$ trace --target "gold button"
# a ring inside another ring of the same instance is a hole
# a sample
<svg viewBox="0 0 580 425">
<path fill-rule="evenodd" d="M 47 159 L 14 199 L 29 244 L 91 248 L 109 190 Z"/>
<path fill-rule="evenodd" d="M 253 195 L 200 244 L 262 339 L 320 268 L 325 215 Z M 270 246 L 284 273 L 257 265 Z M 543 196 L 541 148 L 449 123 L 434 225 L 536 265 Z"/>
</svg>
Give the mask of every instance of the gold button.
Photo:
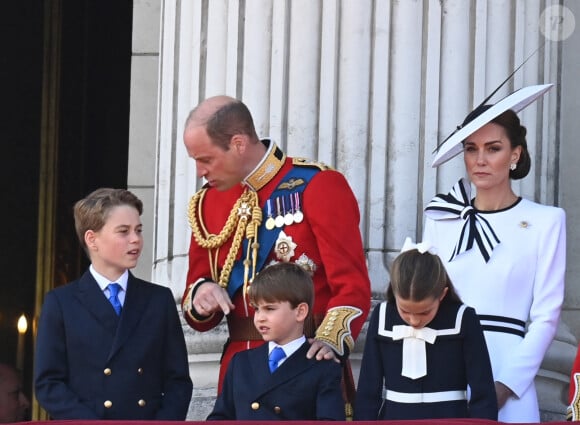
<svg viewBox="0 0 580 425">
<path fill-rule="evenodd" d="M 138 401 L 138 405 L 141 407 L 144 407 L 146 404 L 145 400 L 141 399 Z"/>
<path fill-rule="evenodd" d="M 104 368 L 104 375 L 108 376 L 111 375 L 112 372 L 110 368 L 106 368 L 105 370 Z"/>
<path fill-rule="evenodd" d="M 110 400 L 106 400 L 104 403 L 104 407 L 107 408 L 107 409 L 112 407 L 112 402 Z"/>
<path fill-rule="evenodd" d="M 260 406 L 261 405 L 257 402 L 253 402 L 251 405 L 252 410 L 258 410 Z"/>
<path fill-rule="evenodd" d="M 277 414 L 279 414 L 281 412 L 281 408 L 279 406 L 275 406 L 274 408 L 274 412 Z"/>
<path fill-rule="evenodd" d="M 142 368 L 138 368 L 137 372 L 139 375 L 143 374 L 143 369 Z"/>
</svg>

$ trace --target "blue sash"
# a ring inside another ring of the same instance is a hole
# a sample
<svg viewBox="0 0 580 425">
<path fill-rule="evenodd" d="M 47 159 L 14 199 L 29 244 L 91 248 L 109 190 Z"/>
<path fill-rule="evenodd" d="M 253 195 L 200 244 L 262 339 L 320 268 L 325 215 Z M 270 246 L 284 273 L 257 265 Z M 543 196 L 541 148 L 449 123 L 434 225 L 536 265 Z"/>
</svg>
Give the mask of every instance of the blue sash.
<svg viewBox="0 0 580 425">
<path fill-rule="evenodd" d="M 302 193 L 314 175 L 321 171 L 317 168 L 313 167 L 294 166 L 281 180 L 277 189 L 272 192 L 269 199 L 275 200 L 277 197 L 294 193 Z M 264 219 L 258 229 L 258 237 L 259 243 L 258 256 L 256 266 L 256 272 L 262 269 L 280 233 L 284 227 L 275 227 L 271 230 L 266 229 L 265 224 L 266 220 Z M 235 292 L 243 285 L 244 275 L 244 268 L 243 261 L 247 250 L 248 240 L 244 239 L 242 247 L 242 257 L 235 261 L 230 277 L 227 288 L 228 295 L 233 299 Z M 302 179 L 305 183 L 292 188 L 280 188 L 283 182 L 293 179 Z M 267 213 L 263 210 L 263 216 L 266 217 Z"/>
</svg>

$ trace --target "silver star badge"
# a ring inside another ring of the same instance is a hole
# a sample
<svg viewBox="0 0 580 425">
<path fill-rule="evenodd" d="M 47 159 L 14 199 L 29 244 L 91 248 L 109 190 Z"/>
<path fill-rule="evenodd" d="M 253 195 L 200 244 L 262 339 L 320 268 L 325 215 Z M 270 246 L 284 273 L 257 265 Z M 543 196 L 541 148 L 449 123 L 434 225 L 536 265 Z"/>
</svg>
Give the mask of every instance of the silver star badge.
<svg viewBox="0 0 580 425">
<path fill-rule="evenodd" d="M 288 262 L 293 255 L 294 257 L 296 245 L 298 244 L 294 243 L 291 236 L 287 236 L 282 230 L 275 244 L 275 251 L 277 258 L 284 262 Z"/>
<path fill-rule="evenodd" d="M 238 209 L 238 216 L 242 218 L 247 218 L 251 216 L 251 209 L 247 202 L 243 202 Z"/>
</svg>

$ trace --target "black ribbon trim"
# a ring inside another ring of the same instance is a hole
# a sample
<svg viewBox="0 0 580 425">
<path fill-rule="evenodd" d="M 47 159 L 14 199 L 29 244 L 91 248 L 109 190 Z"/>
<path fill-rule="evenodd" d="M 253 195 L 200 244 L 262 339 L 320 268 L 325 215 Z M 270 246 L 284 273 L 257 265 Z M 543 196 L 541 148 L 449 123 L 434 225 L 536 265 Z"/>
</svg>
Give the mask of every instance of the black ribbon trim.
<svg viewBox="0 0 580 425">
<path fill-rule="evenodd" d="M 473 248 L 475 242 L 486 263 L 490 260 L 491 254 L 494 248 L 500 241 L 490 224 L 471 204 L 469 183 L 466 179 L 462 179 L 455 184 L 451 192 L 447 194 L 437 194 L 425 209 L 427 215 L 436 220 L 441 219 L 457 217 L 465 221 L 463 225 L 456 245 L 449 260 L 450 263 L 457 255 Z"/>
<path fill-rule="evenodd" d="M 482 327 L 483 331 L 487 331 L 504 333 L 513 334 L 519 336 L 523 338 L 525 336 L 525 332 L 523 331 L 507 327 L 490 325 L 482 325 Z"/>
<path fill-rule="evenodd" d="M 484 320 L 491 321 L 508 323 L 520 326 L 524 328 L 526 323 L 524 321 L 517 319 L 509 317 L 493 315 L 478 315 L 479 321 Z"/>
</svg>

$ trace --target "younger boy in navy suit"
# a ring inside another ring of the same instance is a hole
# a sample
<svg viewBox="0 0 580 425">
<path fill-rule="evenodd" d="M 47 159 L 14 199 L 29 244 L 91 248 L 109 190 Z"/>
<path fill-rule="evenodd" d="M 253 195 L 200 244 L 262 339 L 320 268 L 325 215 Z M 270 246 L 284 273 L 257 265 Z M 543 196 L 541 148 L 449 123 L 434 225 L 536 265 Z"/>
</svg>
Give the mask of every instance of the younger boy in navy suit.
<svg viewBox="0 0 580 425">
<path fill-rule="evenodd" d="M 314 287 L 310 275 L 296 263 L 282 263 L 268 266 L 258 274 L 248 289 L 248 297 L 254 310 L 254 325 L 267 343 L 257 348 L 240 352 L 235 355 L 228 367 L 222 392 L 218 396 L 214 408 L 206 420 L 345 420 L 345 408 L 341 390 L 341 366 L 335 361 L 318 361 L 314 358 L 307 359 L 306 354 L 310 345 L 304 334 L 304 322 L 309 320 L 314 297 Z"/>
<path fill-rule="evenodd" d="M 185 420 L 192 392 L 185 341 L 174 298 L 169 288 L 135 278 L 128 270 L 136 266 L 143 244 L 141 220 L 142 202 L 128 190 L 103 188 L 95 191 L 74 205 L 75 227 L 79 240 L 91 260 L 91 265 L 81 278 L 47 293 L 40 317 L 36 345 L 35 372 L 35 387 L 37 400 L 53 419 Z"/>
</svg>

